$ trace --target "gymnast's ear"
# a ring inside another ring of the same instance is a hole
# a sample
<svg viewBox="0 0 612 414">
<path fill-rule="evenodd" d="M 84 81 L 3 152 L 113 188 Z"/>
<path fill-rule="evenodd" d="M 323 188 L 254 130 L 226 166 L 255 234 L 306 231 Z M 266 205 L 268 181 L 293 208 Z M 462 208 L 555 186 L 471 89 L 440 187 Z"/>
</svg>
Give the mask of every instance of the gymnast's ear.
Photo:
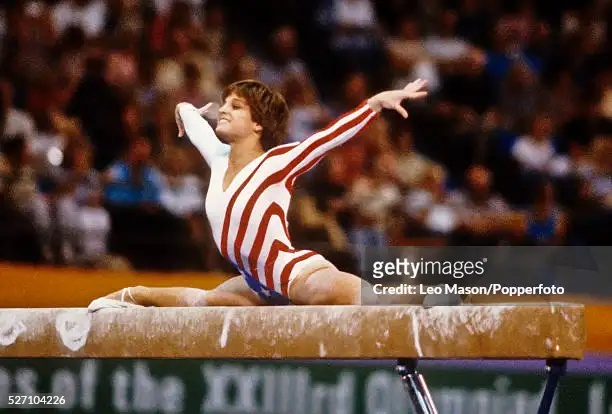
<svg viewBox="0 0 612 414">
<path fill-rule="evenodd" d="M 254 129 L 254 131 L 258 133 L 262 133 L 263 129 L 263 126 L 257 123 L 256 122 Z"/>
</svg>

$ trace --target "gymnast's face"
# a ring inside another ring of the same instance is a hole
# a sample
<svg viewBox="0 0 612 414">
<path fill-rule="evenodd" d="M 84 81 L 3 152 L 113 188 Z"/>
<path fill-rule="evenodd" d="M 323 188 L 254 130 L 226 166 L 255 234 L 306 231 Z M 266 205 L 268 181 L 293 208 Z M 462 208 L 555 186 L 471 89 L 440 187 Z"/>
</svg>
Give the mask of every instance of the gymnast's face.
<svg viewBox="0 0 612 414">
<path fill-rule="evenodd" d="M 252 119 L 251 110 L 246 100 L 234 94 L 230 94 L 225 100 L 219 111 L 219 120 L 215 132 L 220 139 L 227 144 L 231 144 L 251 136 L 257 136 L 261 135 L 262 127 Z"/>
</svg>

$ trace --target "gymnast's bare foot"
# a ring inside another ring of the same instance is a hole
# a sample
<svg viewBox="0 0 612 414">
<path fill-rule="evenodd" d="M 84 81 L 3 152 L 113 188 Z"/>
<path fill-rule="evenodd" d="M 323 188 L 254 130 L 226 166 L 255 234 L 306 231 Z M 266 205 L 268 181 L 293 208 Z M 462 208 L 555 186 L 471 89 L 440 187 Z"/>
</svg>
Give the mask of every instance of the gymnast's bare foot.
<svg viewBox="0 0 612 414">
<path fill-rule="evenodd" d="M 134 297 L 132 290 L 137 288 L 125 288 L 112 293 L 104 297 L 95 300 L 90 303 L 88 307 L 88 312 L 95 312 L 104 309 L 115 309 L 138 308 L 143 306 L 137 303 Z"/>
<path fill-rule="evenodd" d="M 213 290 L 206 290 L 184 287 L 173 287 L 163 288 L 140 286 L 126 288 L 112 293 L 91 303 L 89 307 L 91 312 L 104 308 L 115 308 L 150 307 L 187 307 L 210 306 L 255 306 L 262 305 L 248 296 L 236 292 L 225 290 L 221 287 L 233 284 L 231 279 Z M 253 292 L 248 292 L 253 296 Z"/>
</svg>

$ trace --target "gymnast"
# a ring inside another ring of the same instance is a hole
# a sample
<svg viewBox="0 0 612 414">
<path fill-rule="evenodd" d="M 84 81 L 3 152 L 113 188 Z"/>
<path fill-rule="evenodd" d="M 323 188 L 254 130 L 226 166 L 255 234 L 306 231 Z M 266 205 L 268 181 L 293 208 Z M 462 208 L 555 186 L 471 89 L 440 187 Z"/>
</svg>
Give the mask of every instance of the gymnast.
<svg viewBox="0 0 612 414">
<path fill-rule="evenodd" d="M 152 288 L 141 286 L 126 288 L 91 302 L 89 309 L 93 311 L 107 307 L 156 306 L 254 306 L 277 305 L 346 305 L 363 304 L 362 287 L 366 282 L 357 276 L 341 271 L 317 252 L 294 248 L 289 237 L 287 215 L 294 183 L 299 176 L 311 169 L 331 150 L 341 145 L 361 131 L 384 109 L 396 110 L 405 119 L 409 115 L 402 105 L 403 101 L 423 98 L 427 95 L 426 82 L 419 79 L 398 90 L 385 91 L 373 96 L 352 111 L 342 116 L 324 129 L 298 143 L 279 145 L 285 137 L 289 112 L 284 98 L 260 82 L 252 80 L 239 81 L 228 86 L 224 92 L 217 125 L 215 131 L 202 116 L 210 109 L 211 103 L 199 109 L 188 103 L 178 103 L 175 112 L 179 138 L 186 134 L 212 170 L 205 206 L 215 242 L 222 256 L 234 265 L 240 274 L 209 290 L 189 288 Z"/>
</svg>

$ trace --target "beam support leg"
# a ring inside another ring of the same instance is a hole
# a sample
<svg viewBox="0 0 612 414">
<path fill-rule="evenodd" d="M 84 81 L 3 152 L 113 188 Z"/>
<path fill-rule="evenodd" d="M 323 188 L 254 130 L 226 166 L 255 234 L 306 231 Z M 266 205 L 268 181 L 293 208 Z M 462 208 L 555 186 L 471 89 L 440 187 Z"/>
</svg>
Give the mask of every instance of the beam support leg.
<svg viewBox="0 0 612 414">
<path fill-rule="evenodd" d="M 424 378 L 417 370 L 417 359 L 399 359 L 397 364 L 396 371 L 400 376 L 403 382 L 405 387 L 409 394 L 416 414 L 438 414 L 438 413 Z"/>
<path fill-rule="evenodd" d="M 552 404 L 557 386 L 562 376 L 566 374 L 567 360 L 563 359 L 550 359 L 546 361 L 547 382 L 543 393 L 538 411 L 538 414 L 549 414 Z"/>
</svg>

